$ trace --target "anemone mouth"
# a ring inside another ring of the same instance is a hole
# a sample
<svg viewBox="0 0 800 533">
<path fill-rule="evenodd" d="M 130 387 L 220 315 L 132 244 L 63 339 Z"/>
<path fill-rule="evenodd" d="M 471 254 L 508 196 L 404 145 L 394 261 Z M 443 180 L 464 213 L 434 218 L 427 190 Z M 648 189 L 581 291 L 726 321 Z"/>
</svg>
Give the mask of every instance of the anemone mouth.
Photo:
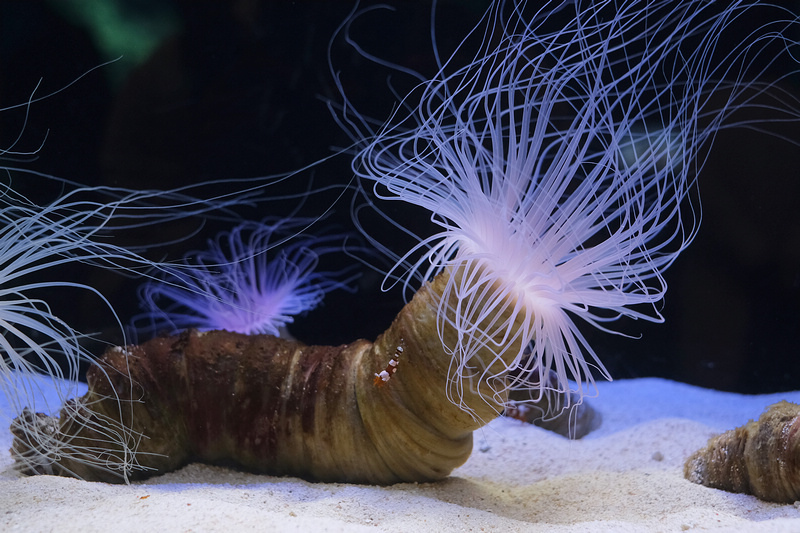
<svg viewBox="0 0 800 533">
<path fill-rule="evenodd" d="M 499 259 L 483 257 L 464 258 L 447 266 L 451 275 L 442 293 L 437 314 L 437 330 L 444 349 L 450 358 L 448 399 L 463 409 L 471 410 L 465 401 L 466 395 L 478 394 L 492 405 L 505 405 L 510 390 L 534 391 L 527 401 L 535 402 L 552 393 L 568 395 L 563 407 L 580 402 L 584 395 L 591 394 L 596 372 L 611 379 L 570 317 L 564 310 L 564 294 L 551 282 L 534 282 L 509 278 L 508 271 L 494 270 Z"/>
</svg>

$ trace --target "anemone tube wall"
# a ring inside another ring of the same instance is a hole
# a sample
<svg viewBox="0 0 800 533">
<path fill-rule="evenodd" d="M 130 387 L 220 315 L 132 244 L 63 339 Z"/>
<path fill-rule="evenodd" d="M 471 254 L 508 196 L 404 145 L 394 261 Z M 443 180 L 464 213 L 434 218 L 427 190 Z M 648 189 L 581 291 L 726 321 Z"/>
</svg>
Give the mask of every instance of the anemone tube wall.
<svg viewBox="0 0 800 533">
<path fill-rule="evenodd" d="M 506 399 L 490 395 L 486 383 L 465 377 L 461 388 L 468 390 L 469 413 L 441 397 L 447 386 L 447 357 L 440 335 L 452 346 L 458 333 L 452 328 L 436 333 L 437 302 L 449 272 L 422 289 L 399 314 L 391 327 L 372 344 L 364 340 L 340 347 L 308 346 L 267 335 L 247 335 L 218 331 L 204 333 L 191 330 L 176 337 L 156 338 L 142 345 L 110 350 L 89 375 L 90 390 L 75 409 L 65 411 L 53 430 L 62 436 L 64 444 L 52 461 L 43 461 L 41 449 L 29 447 L 28 427 L 47 424 L 46 419 L 27 413 L 16 422 L 14 451 L 20 464 L 47 464 L 47 470 L 33 466 L 30 471 L 49 472 L 95 480 L 117 481 L 129 458 L 121 447 L 99 444 L 93 425 L 120 412 L 119 401 L 128 406 L 122 424 L 135 434 L 146 435 L 137 448 L 137 469 L 130 478 L 172 470 L 190 461 L 232 462 L 256 471 L 296 475 L 315 480 L 381 483 L 440 479 L 466 460 L 472 449 L 472 431 L 497 414 Z M 382 386 L 375 386 L 374 378 L 394 355 L 398 346 L 404 346 L 398 371 Z M 501 374 L 492 351 L 484 363 L 476 356 L 476 378 L 483 371 Z M 487 316 L 486 323 L 509 318 L 507 313 Z M 504 348 L 513 352 L 518 347 L 513 343 Z M 68 416 L 74 410 L 82 417 Z"/>
</svg>

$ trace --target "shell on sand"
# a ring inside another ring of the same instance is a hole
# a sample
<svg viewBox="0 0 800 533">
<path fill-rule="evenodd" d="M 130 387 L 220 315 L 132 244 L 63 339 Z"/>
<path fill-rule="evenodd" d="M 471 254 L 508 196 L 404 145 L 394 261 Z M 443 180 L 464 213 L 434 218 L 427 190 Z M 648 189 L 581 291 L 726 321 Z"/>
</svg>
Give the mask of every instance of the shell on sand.
<svg viewBox="0 0 800 533">
<path fill-rule="evenodd" d="M 769 406 L 757 420 L 712 438 L 706 448 L 699 450 L 686 461 L 684 468 L 684 476 L 691 481 L 710 487 L 735 492 L 751 494 L 763 500 L 784 503 L 789 503 L 800 500 L 800 433 L 800 405 L 783 401 Z"/>
</svg>

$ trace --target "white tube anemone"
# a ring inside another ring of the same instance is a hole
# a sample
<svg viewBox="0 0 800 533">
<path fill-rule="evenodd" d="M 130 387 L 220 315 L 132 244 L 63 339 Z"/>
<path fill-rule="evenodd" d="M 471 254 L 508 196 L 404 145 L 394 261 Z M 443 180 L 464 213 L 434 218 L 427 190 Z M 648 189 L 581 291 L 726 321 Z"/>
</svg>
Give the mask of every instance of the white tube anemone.
<svg viewBox="0 0 800 533">
<path fill-rule="evenodd" d="M 49 304 L 59 291 L 76 289 L 93 293 L 121 328 L 119 320 L 110 304 L 97 289 L 84 284 L 61 280 L 40 280 L 41 275 L 60 266 L 75 263 L 86 263 L 132 272 L 139 268 L 152 266 L 148 261 L 127 250 L 102 241 L 100 236 L 113 213 L 125 200 L 97 203 L 75 199 L 87 190 L 74 191 L 48 206 L 37 206 L 7 190 L 3 193 L 0 211 L 0 346 L 4 354 L 0 366 L 0 386 L 8 404 L 17 415 L 26 409 L 54 413 L 64 404 L 62 413 L 69 413 L 95 430 L 99 439 L 120 443 L 127 457 L 132 458 L 140 436 L 127 429 L 124 425 L 110 421 L 100 424 L 86 419 L 73 403 L 65 402 L 82 387 L 77 383 L 79 364 L 92 359 L 82 346 L 81 339 L 85 336 L 53 313 Z M 69 442 L 62 439 L 55 428 L 34 417 L 19 423 L 25 425 L 30 440 L 35 441 L 54 458 L 69 450 Z M 42 373 L 59 379 L 46 386 L 34 376 Z M 21 458 L 41 465 L 43 458 L 40 454 Z"/>
<path fill-rule="evenodd" d="M 362 181 L 382 200 L 397 200 L 424 207 L 439 230 L 400 258 L 388 277 L 429 280 L 443 270 L 463 270 L 463 276 L 450 276 L 438 309 L 439 332 L 455 327 L 458 341 L 444 347 L 452 354 L 451 383 L 460 384 L 465 376 L 490 383 L 500 398 L 508 388 L 531 388 L 534 397 L 547 392 L 547 371 L 556 370 L 559 391 L 569 391 L 573 379 L 580 395 L 593 386 L 593 370 L 611 378 L 575 322 L 577 318 L 606 331 L 606 324 L 623 316 L 661 322 L 658 306 L 667 288 L 662 273 L 694 238 L 700 220 L 699 207 L 689 199 L 706 149 L 735 107 L 747 106 L 753 96 L 770 88 L 752 83 L 787 48 L 783 31 L 797 20 L 770 23 L 747 35 L 735 35 L 732 26 L 762 8 L 785 19 L 790 13 L 751 2 L 734 2 L 721 9 L 715 2 L 634 1 L 550 2 L 528 17 L 533 4 L 496 2 L 471 35 L 483 41 L 471 63 L 459 68 L 454 58 L 442 64 L 437 75 L 417 87 L 383 128 L 366 136 L 371 124 L 346 103 L 342 124 L 350 128 L 362 147 L 352 166 Z M 486 347 L 500 355 L 513 342 L 524 347 L 534 342 L 530 356 L 523 350 L 502 359 L 502 373 L 489 375 L 473 356 Z M 477 327 L 499 304 L 510 308 L 505 320 Z M 727 52 L 717 48 L 728 33 L 736 44 Z M 464 394 L 455 384 L 448 397 L 459 405 Z M 464 55 L 466 43 L 452 57 Z"/>
<path fill-rule="evenodd" d="M 243 223 L 209 241 L 207 250 L 188 254 L 179 268 L 168 268 L 163 280 L 147 282 L 140 290 L 140 298 L 151 319 L 154 329 L 169 329 L 172 334 L 191 327 L 201 331 L 220 330 L 249 334 L 270 334 L 278 336 L 287 324 L 293 322 L 295 316 L 308 311 L 319 305 L 327 292 L 337 289 L 348 289 L 354 278 L 351 268 L 336 272 L 317 272 L 321 255 L 343 250 L 341 235 L 315 237 L 299 233 L 315 221 L 310 219 L 281 219 Z"/>
</svg>

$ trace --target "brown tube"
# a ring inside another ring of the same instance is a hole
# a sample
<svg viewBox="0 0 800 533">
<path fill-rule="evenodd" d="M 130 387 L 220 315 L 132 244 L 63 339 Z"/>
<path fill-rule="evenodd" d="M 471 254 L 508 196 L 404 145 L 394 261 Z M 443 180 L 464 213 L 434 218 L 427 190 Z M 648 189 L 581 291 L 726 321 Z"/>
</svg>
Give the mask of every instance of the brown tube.
<svg viewBox="0 0 800 533">
<path fill-rule="evenodd" d="M 384 484 L 442 479 L 468 458 L 472 447 L 472 432 L 501 413 L 507 395 L 483 379 L 454 377 L 446 347 L 455 345 L 457 332 L 447 322 L 437 321 L 437 310 L 449 274 L 448 270 L 421 289 L 374 344 L 364 340 L 337 347 L 311 346 L 266 335 L 245 335 L 221 331 L 206 332 L 188 331 L 174 337 L 157 338 L 141 345 L 110 349 L 88 373 L 89 391 L 82 399 L 66 404 L 58 421 L 26 411 L 12 426 L 15 437 L 13 451 L 20 467 L 30 473 L 50 473 L 111 482 L 141 478 L 175 469 L 191 461 L 234 465 L 254 471 L 278 475 L 293 475 L 312 480 Z M 501 362 L 493 351 L 484 349 L 469 360 L 475 375 L 492 374 L 501 380 L 509 361 Z M 374 379 L 393 359 L 396 368 L 387 381 Z M 454 387 L 463 391 L 461 407 L 449 400 L 446 393 Z M 514 342 L 502 351 L 512 360 L 522 349 Z M 108 438 L 109 427 L 125 437 L 118 441 Z M 504 317 L 488 316 L 486 324 Z M 44 441 L 38 436 L 46 434 L 53 436 Z"/>
</svg>

